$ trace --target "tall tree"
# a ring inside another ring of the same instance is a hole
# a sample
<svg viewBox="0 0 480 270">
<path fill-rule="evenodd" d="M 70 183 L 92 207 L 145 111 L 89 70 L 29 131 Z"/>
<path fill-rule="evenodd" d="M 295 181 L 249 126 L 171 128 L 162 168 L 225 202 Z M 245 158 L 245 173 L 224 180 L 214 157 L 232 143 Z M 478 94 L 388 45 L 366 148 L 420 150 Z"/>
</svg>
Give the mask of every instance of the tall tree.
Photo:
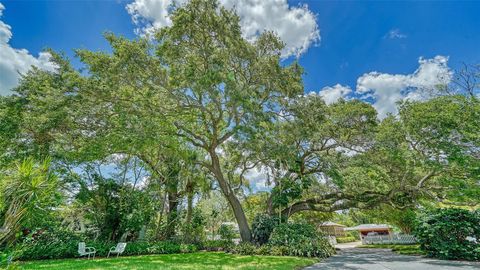
<svg viewBox="0 0 480 270">
<path fill-rule="evenodd" d="M 0 166 L 15 160 L 19 160 L 29 157 L 34 157 L 39 160 L 51 156 L 55 160 L 62 159 L 65 148 L 68 148 L 69 142 L 64 136 L 67 130 L 71 128 L 75 119 L 73 116 L 81 77 L 79 73 L 73 69 L 67 59 L 51 51 L 52 59 L 56 67 L 56 71 L 45 71 L 34 67 L 27 73 L 22 76 L 19 86 L 14 88 L 12 96 L 0 97 Z"/>
<path fill-rule="evenodd" d="M 184 6 L 175 10 L 172 16 L 172 26 L 161 29 L 157 36 L 158 47 L 157 54 L 167 69 L 169 79 L 168 86 L 176 103 L 174 108 L 176 115 L 174 123 L 178 131 L 177 135 L 188 141 L 192 146 L 205 152 L 208 157 L 202 164 L 214 177 L 232 209 L 239 226 L 240 234 L 243 241 L 251 241 L 250 228 L 242 206 L 231 185 L 226 174 L 234 174 L 234 171 L 226 169 L 221 151 L 226 151 L 222 147 L 228 140 L 244 141 L 249 139 L 251 133 L 258 132 L 262 127 L 262 122 L 271 122 L 280 102 L 284 97 L 302 93 L 301 69 L 295 64 L 285 67 L 280 64 L 280 54 L 284 44 L 272 33 L 268 32 L 261 34 L 254 43 L 250 43 L 242 37 L 238 16 L 233 12 L 219 6 L 216 0 L 193 0 Z"/>
</svg>

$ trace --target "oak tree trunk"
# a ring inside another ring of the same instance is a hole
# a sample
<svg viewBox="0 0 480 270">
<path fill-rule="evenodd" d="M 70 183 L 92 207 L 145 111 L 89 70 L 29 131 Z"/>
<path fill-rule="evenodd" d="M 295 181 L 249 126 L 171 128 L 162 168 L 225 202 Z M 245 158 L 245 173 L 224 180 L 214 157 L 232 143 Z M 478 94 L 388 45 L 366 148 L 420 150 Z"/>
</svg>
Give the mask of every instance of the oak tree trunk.
<svg viewBox="0 0 480 270">
<path fill-rule="evenodd" d="M 212 160 L 212 165 L 211 170 L 218 182 L 221 190 L 231 207 L 239 227 L 240 234 L 242 242 L 251 242 L 251 231 L 244 211 L 242 206 L 240 202 L 234 193 L 232 189 L 226 180 L 221 170 L 220 162 L 218 156 L 213 149 L 209 153 Z"/>
</svg>

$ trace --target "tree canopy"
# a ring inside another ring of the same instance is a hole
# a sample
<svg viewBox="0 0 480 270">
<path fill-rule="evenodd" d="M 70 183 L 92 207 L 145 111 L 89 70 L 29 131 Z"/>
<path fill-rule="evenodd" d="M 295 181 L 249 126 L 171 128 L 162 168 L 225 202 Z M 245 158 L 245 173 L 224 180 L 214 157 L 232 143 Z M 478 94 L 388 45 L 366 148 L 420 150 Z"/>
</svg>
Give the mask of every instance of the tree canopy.
<svg viewBox="0 0 480 270">
<path fill-rule="evenodd" d="M 53 193 L 58 179 L 67 198 L 62 213 L 86 219 L 100 232 L 100 237 L 114 240 L 148 234 L 157 239 L 174 239 L 178 232 L 200 231 L 204 220 L 199 216 L 207 210 L 195 211 L 194 206 L 211 210 L 206 219 L 207 226 L 220 227 L 220 223 L 209 220 L 218 217 L 217 205 L 211 207 L 220 192 L 230 207 L 221 218 L 234 217 L 243 241 L 252 241 L 250 225 L 254 216 L 261 214 L 279 217 L 280 222 L 302 211 L 329 213 L 341 210 L 386 207 L 393 209 L 409 209 L 425 202 L 449 205 L 477 206 L 480 193 L 480 106 L 477 86 L 472 86 L 472 78 L 478 78 L 478 73 L 473 73 L 466 84 L 458 80 L 429 90 L 438 94 L 424 100 L 407 100 L 398 104 L 399 114 L 380 119 L 370 103 L 355 99 L 326 104 L 319 94 L 304 94 L 301 66 L 295 61 L 287 63 L 280 60 L 284 43 L 272 32 L 262 32 L 253 43 L 242 37 L 238 16 L 212 0 L 193 0 L 173 11 L 171 25 L 160 29 L 152 39 L 142 37 L 132 40 L 109 33 L 104 34 L 111 47 L 111 52 L 96 52 L 84 49 L 75 51 L 85 68 L 76 71 L 64 56 L 53 53 L 56 71 L 33 70 L 23 76 L 12 96 L 0 97 L 0 161 L 1 177 L 7 179 L 3 196 L 24 182 L 25 178 L 12 177 L 12 168 L 24 159 L 30 170 L 41 170 L 41 165 L 28 165 L 50 158 L 52 164 L 41 178 Z M 255 170 L 261 171 L 267 189 L 257 197 L 250 196 L 251 188 L 247 174 Z M 17 214 L 3 204 L 2 219 L 5 223 Z M 40 205 L 52 205 L 47 193 L 39 193 L 37 200 Z M 265 203 L 264 207 L 252 207 L 252 203 Z M 80 212 L 78 202 L 86 207 Z M 16 173 L 24 173 L 21 166 Z"/>
</svg>

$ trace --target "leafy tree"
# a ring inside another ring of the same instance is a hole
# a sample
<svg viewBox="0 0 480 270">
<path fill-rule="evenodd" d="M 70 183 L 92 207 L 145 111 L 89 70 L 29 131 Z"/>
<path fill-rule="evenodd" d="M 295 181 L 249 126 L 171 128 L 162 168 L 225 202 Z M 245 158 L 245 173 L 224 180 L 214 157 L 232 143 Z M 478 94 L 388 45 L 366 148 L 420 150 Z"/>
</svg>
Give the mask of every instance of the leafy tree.
<svg viewBox="0 0 480 270">
<path fill-rule="evenodd" d="M 105 178 L 96 173 L 92 173 L 92 175 L 88 177 L 90 181 L 81 181 L 80 190 L 76 196 L 77 201 L 82 205 L 82 210 L 85 211 L 85 217 L 92 221 L 94 226 L 98 233 L 97 237 L 102 240 L 118 241 L 120 240 L 125 241 L 125 238 L 140 231 L 143 225 L 149 223 L 152 213 L 151 199 L 145 191 L 137 189 L 128 183 L 123 183 L 115 179 Z"/>
<path fill-rule="evenodd" d="M 19 86 L 13 89 L 14 95 L 0 98 L 0 166 L 16 160 L 32 157 L 40 160 L 51 156 L 53 162 L 64 158 L 63 154 L 70 143 L 69 138 L 65 136 L 67 130 L 71 129 L 75 118 L 73 114 L 76 107 L 77 93 L 81 79 L 80 74 L 72 68 L 67 59 L 51 50 L 52 60 L 56 67 L 56 71 L 45 71 L 34 67 L 27 73 L 22 76 Z"/>
<path fill-rule="evenodd" d="M 371 146 L 377 123 L 375 110 L 368 104 L 358 101 L 342 101 L 327 106 L 320 96 L 314 95 L 308 95 L 291 100 L 285 109 L 283 121 L 279 121 L 269 134 L 265 134 L 259 139 L 260 145 L 255 145 L 262 161 L 263 166 L 268 168 L 273 186 L 272 192 L 268 202 L 268 212 L 273 215 L 277 210 L 283 217 L 288 217 L 300 211 L 312 210 L 331 212 L 351 207 L 348 196 L 354 197 L 345 193 L 342 186 L 335 182 L 339 179 L 342 168 L 351 159 L 351 155 L 368 150 Z M 355 194 L 356 198 L 361 197 Z"/>
<path fill-rule="evenodd" d="M 279 62 L 283 44 L 276 36 L 269 32 L 263 33 L 253 45 L 242 37 L 239 22 L 239 17 L 232 12 L 218 6 L 217 1 L 206 1 L 194 0 L 174 11 L 172 17 L 172 26 L 161 29 L 157 36 L 157 54 L 167 69 L 169 79 L 166 87 L 170 90 L 175 102 L 174 110 L 176 114 L 174 124 L 178 130 L 178 135 L 186 140 L 193 146 L 204 151 L 209 157 L 202 164 L 213 175 L 231 207 L 238 224 L 242 240 L 250 241 L 251 233 L 243 208 L 233 189 L 229 176 L 233 176 L 236 169 L 225 169 L 224 157 L 219 153 L 228 140 L 248 140 L 251 134 L 261 130 L 263 122 L 269 122 L 281 98 L 303 92 L 300 75 L 301 71 L 298 65 L 283 67 Z"/>
<path fill-rule="evenodd" d="M 134 157 L 142 162 L 150 173 L 149 180 L 150 190 L 159 202 L 156 234 L 158 238 L 171 238 L 175 237 L 178 220 L 179 205 L 183 196 L 192 196 L 204 181 L 195 165 L 196 154 L 185 146 L 174 135 L 173 125 L 168 121 L 169 116 L 167 109 L 170 105 L 165 87 L 167 79 L 165 72 L 159 60 L 151 54 L 152 46 L 144 39 L 132 41 L 106 33 L 106 38 L 112 46 L 113 54 L 83 50 L 76 51 L 79 57 L 89 68 L 91 72 L 81 89 L 82 109 L 78 111 L 78 118 L 83 120 L 81 134 L 76 135 L 81 139 L 76 141 L 76 151 L 85 162 L 104 158 L 113 154 L 125 154 Z M 164 208 L 168 211 L 164 229 L 161 229 Z M 166 208 L 161 193 L 166 193 Z M 189 217 L 192 211 L 189 206 Z M 189 197 L 191 203 L 193 198 Z"/>
<path fill-rule="evenodd" d="M 465 96 L 441 96 L 425 101 L 401 103 L 399 117 L 390 116 L 377 124 L 375 111 L 370 105 L 357 101 L 342 101 L 326 106 L 319 97 L 310 95 L 292 101 L 285 114 L 285 121 L 279 123 L 272 135 L 266 135 L 262 139 L 264 145 L 258 149 L 268 149 L 257 153 L 265 154 L 262 163 L 270 169 L 273 185 L 272 195 L 269 201 L 269 212 L 281 211 L 282 216 L 288 217 L 298 212 L 311 210 L 325 212 L 354 208 L 369 209 L 385 204 L 397 208 L 415 207 L 416 203 L 422 200 L 430 200 L 468 204 L 474 204 L 480 190 L 477 181 L 479 173 L 478 166 L 478 120 L 479 107 L 476 99 Z"/>
</svg>

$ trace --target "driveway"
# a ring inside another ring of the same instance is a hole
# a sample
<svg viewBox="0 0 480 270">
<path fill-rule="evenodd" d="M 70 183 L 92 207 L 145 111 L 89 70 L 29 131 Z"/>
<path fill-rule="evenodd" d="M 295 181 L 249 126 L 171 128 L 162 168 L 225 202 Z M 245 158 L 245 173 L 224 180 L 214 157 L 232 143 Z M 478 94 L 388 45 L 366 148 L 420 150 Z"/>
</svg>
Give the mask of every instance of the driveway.
<svg viewBox="0 0 480 270">
<path fill-rule="evenodd" d="M 345 248 L 338 251 L 336 255 L 314 265 L 304 268 L 304 270 L 329 270 L 333 269 L 344 270 L 451 270 L 467 270 L 480 269 L 480 263 L 438 260 L 416 256 L 399 255 L 392 252 L 388 249 L 377 249 L 355 248 Z"/>
</svg>

